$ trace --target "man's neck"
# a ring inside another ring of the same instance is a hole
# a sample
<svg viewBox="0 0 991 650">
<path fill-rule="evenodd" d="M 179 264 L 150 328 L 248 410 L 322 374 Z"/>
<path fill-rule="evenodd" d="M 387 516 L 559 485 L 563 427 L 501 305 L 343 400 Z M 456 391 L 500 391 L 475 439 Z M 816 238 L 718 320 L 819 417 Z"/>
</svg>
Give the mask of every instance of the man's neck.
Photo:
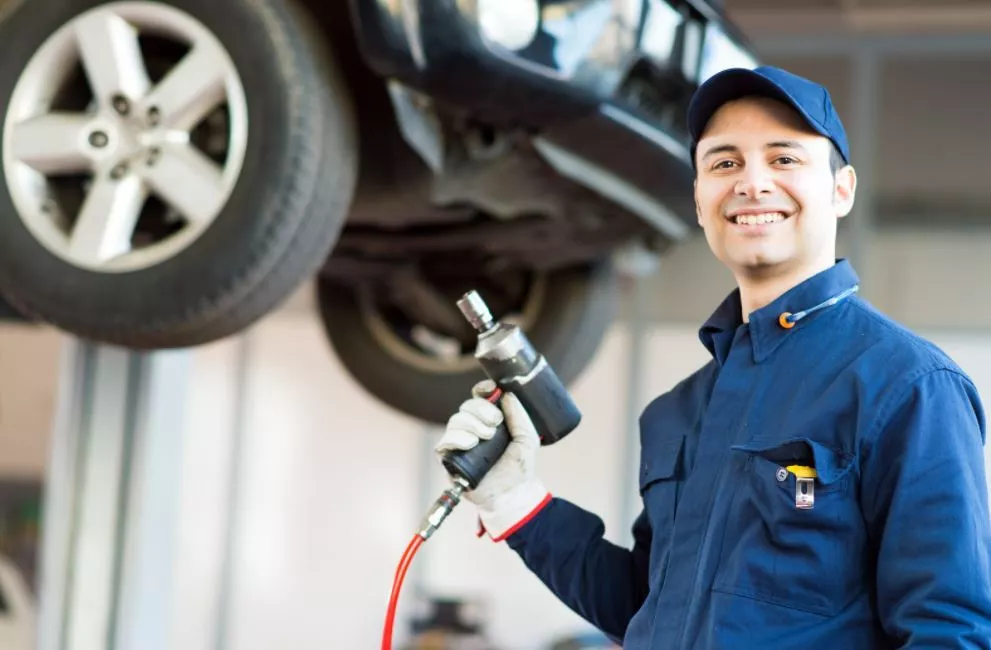
<svg viewBox="0 0 991 650">
<path fill-rule="evenodd" d="M 788 273 L 766 274 L 768 275 L 754 274 L 748 275 L 738 274 L 737 281 L 739 287 L 743 322 L 748 322 L 750 314 L 766 306 L 793 288 L 817 274 L 831 267 L 835 262 L 831 258 L 829 261 L 806 267 Z"/>
</svg>

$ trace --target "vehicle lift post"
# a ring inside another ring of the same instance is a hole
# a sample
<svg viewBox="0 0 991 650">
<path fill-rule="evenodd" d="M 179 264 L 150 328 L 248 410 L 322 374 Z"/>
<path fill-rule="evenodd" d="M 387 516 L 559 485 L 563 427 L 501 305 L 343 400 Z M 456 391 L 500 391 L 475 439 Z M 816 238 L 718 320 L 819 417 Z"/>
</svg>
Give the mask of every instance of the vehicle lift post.
<svg viewBox="0 0 991 650">
<path fill-rule="evenodd" d="M 189 350 L 143 353 L 66 339 L 45 487 L 39 563 L 37 650 L 167 650 L 180 646 L 194 649 L 221 648 L 222 629 L 196 635 L 176 626 L 178 607 L 192 590 L 177 583 L 175 567 L 186 532 L 181 527 L 202 524 L 184 521 L 181 487 L 192 471 L 198 474 L 219 468 L 191 468 L 189 445 L 194 439 L 184 417 L 192 360 Z M 209 622 L 221 628 L 215 607 L 224 601 L 225 569 L 222 565 L 195 587 L 205 591 L 196 597 L 212 604 Z M 199 536 L 223 538 L 230 522 L 218 522 L 198 531 Z M 231 463 L 230 447 L 202 463 L 228 456 L 223 462 Z M 215 564 L 223 564 L 224 549 L 217 548 Z"/>
</svg>

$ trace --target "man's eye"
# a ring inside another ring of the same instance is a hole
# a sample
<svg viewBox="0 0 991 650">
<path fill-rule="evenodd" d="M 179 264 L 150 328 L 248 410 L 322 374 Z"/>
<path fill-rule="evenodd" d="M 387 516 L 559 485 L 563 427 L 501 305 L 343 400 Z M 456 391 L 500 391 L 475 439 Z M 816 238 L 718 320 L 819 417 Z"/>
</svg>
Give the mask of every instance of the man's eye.
<svg viewBox="0 0 991 650">
<path fill-rule="evenodd" d="M 728 169 L 735 165 L 735 162 L 731 160 L 724 160 L 716 163 L 713 167 L 713 169 Z"/>
<path fill-rule="evenodd" d="M 792 164 L 797 162 L 797 160 L 790 156 L 780 156 L 774 161 L 778 164 Z"/>
</svg>

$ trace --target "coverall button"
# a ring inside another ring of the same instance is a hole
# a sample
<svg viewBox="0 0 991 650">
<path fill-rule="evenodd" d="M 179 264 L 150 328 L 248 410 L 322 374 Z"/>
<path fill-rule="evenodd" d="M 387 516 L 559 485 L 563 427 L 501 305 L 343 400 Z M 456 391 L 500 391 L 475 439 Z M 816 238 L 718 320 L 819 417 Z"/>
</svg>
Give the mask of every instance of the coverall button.
<svg viewBox="0 0 991 650">
<path fill-rule="evenodd" d="M 787 479 L 788 473 L 785 468 L 779 468 L 776 473 L 776 477 L 779 482 L 783 482 Z"/>
</svg>

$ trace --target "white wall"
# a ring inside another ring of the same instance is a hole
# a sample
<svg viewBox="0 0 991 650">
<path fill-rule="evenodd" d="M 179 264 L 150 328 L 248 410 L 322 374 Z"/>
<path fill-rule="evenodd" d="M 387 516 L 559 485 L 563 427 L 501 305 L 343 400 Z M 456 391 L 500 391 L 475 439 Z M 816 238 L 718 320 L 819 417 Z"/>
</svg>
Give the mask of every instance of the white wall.
<svg viewBox="0 0 991 650">
<path fill-rule="evenodd" d="M 0 475 L 6 478 L 39 478 L 43 473 L 47 462 L 48 446 L 56 397 L 56 377 L 59 370 L 60 336 L 51 329 L 4 324 L 0 329 Z"/>
<path fill-rule="evenodd" d="M 967 230 L 939 230 L 935 220 L 932 229 L 909 228 L 878 231 L 867 236 L 863 263 L 856 268 L 862 279 L 862 295 L 891 316 L 911 327 L 920 329 L 973 332 L 978 331 L 991 332 L 991 300 L 987 299 L 987 282 L 991 275 L 991 228 Z M 648 280 L 649 320 L 659 323 L 677 323 L 691 326 L 702 322 L 733 286 L 733 279 L 725 268 L 712 255 L 703 236 L 699 235 L 674 249 L 661 260 L 659 273 Z M 841 223 L 837 251 L 838 256 L 848 257 L 852 254 L 852 216 Z"/>
<path fill-rule="evenodd" d="M 248 402 L 235 553 L 230 649 L 247 650 L 374 647 L 380 630 L 392 576 L 400 556 L 418 521 L 417 494 L 421 426 L 412 420 L 381 408 L 346 378 L 328 348 L 315 317 L 273 317 L 251 332 Z"/>
</svg>

